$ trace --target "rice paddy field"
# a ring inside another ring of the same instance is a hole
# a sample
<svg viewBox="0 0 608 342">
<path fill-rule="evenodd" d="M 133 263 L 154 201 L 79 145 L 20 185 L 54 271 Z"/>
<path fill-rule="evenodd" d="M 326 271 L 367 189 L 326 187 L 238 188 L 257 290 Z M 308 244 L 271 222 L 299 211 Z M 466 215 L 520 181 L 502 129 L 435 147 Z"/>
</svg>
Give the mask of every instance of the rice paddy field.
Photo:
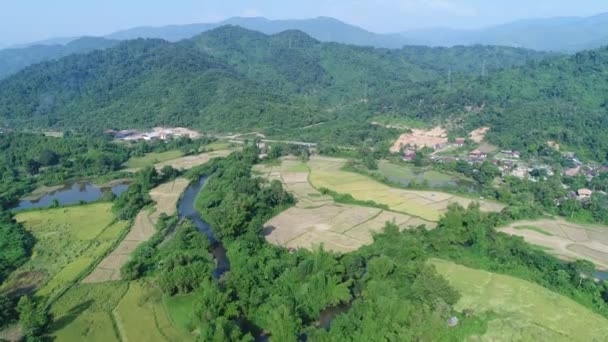
<svg viewBox="0 0 608 342">
<path fill-rule="evenodd" d="M 53 297 L 64 290 L 83 276 L 93 264 L 107 253 L 127 229 L 127 222 L 115 222 L 110 203 L 97 203 L 88 205 L 63 208 L 39 210 L 23 212 L 16 215 L 16 219 L 20 222 L 33 234 L 37 241 L 34 247 L 31 259 L 12 274 L 3 286 L 2 291 L 11 292 L 27 292 L 34 291 L 39 295 Z"/>
<path fill-rule="evenodd" d="M 341 170 L 346 163 L 345 159 L 329 158 L 316 156 L 307 163 L 311 170 L 309 181 L 316 188 L 326 188 L 342 194 L 351 194 L 356 200 L 371 201 L 386 205 L 393 211 L 402 213 L 429 221 L 437 221 L 442 214 L 446 212 L 449 205 L 456 203 L 467 206 L 476 200 L 436 191 L 416 191 L 392 188 L 366 176 Z M 489 211 L 500 211 L 505 207 L 498 203 L 478 199 L 482 210 Z"/>
<path fill-rule="evenodd" d="M 54 320 L 50 327 L 51 335 L 58 341 L 97 341 L 101 342 L 112 341 L 194 341 L 193 337 L 188 330 L 175 327 L 166 311 L 160 290 L 146 280 L 134 282 L 115 282 L 99 284 L 83 284 L 72 288 L 51 306 L 51 310 Z"/>
<path fill-rule="evenodd" d="M 298 200 L 296 206 L 285 211 L 266 223 L 264 231 L 267 240 L 271 243 L 285 247 L 314 249 L 322 245 L 327 250 L 338 252 L 347 252 L 355 250 L 362 246 L 373 242 L 373 234 L 382 231 L 387 222 L 391 222 L 404 229 L 414 226 L 425 225 L 429 228 L 433 228 L 435 223 L 405 214 L 374 208 L 335 203 L 332 197 L 320 193 L 309 181 L 310 167 L 296 158 L 284 158 L 278 165 L 256 165 L 253 172 L 272 180 L 278 180 L 282 182 L 287 191 L 291 192 Z"/>
<path fill-rule="evenodd" d="M 495 317 L 488 324 L 488 329 L 484 335 L 469 337 L 471 341 L 608 341 L 608 320 L 564 296 L 560 295 L 540 286 L 517 278 L 469 268 L 442 260 L 431 261 L 437 269 L 462 296 L 455 308 L 459 311 L 470 309 L 477 313 L 492 312 Z"/>
<path fill-rule="evenodd" d="M 568 222 L 562 219 L 543 219 L 545 220 L 527 221 L 520 221 L 513 223 L 507 227 L 499 228 L 499 231 L 512 235 L 521 237 L 529 243 L 539 246 L 558 257 L 565 260 L 586 259 L 593 262 L 599 268 L 604 269 L 608 269 L 608 227 L 604 226 L 579 224 Z"/>
<path fill-rule="evenodd" d="M 182 157 L 183 153 L 178 150 L 171 150 L 164 152 L 157 152 L 149 153 L 141 157 L 133 157 L 128 160 L 124 165 L 125 167 L 130 168 L 143 168 L 147 166 L 151 166 L 158 163 L 164 162 Z"/>
<path fill-rule="evenodd" d="M 212 159 L 216 158 L 225 157 L 229 155 L 234 151 L 230 150 L 216 150 L 218 151 L 208 152 L 191 156 L 186 156 L 174 159 L 169 160 L 154 164 L 157 169 L 160 169 L 166 165 L 169 165 L 176 169 L 187 170 L 192 168 L 206 163 Z"/>
<path fill-rule="evenodd" d="M 121 267 L 128 262 L 131 253 L 142 243 L 148 240 L 156 231 L 155 227 L 161 214 L 173 215 L 177 209 L 177 204 L 181 195 L 190 183 L 186 178 L 179 178 L 171 182 L 163 184 L 151 190 L 150 195 L 152 199 L 156 204 L 149 210 L 143 209 L 137 216 L 129 232 L 116 248 L 99 263 L 93 272 L 82 281 L 88 283 L 96 283 L 108 281 L 119 280 Z"/>
<path fill-rule="evenodd" d="M 128 283 L 120 282 L 113 283 L 77 285 L 71 289 L 52 305 L 50 311 L 54 319 L 49 329 L 52 337 L 58 341 L 89 341 L 93 342 L 120 341 L 119 334 L 113 316 L 113 311 L 126 293 L 129 287 Z"/>
<path fill-rule="evenodd" d="M 178 329 L 174 327 L 164 307 L 162 296 L 162 292 L 152 284 L 145 281 L 131 282 L 128 290 L 114 311 L 117 326 L 122 341 L 144 341 L 148 342 L 165 341 L 194 341 L 193 337 L 189 332 Z"/>
</svg>

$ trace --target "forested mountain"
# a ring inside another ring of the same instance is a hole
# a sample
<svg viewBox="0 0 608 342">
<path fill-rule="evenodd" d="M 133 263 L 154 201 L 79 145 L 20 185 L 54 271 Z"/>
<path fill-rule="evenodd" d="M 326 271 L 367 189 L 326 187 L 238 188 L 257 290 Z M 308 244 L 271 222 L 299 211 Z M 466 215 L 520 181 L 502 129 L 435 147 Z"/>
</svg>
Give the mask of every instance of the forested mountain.
<svg viewBox="0 0 608 342">
<path fill-rule="evenodd" d="M 0 51 L 0 79 L 4 78 L 21 70 L 30 65 L 67 56 L 72 54 L 85 53 L 98 49 L 104 49 L 114 46 L 119 42 L 102 38 L 84 37 L 65 44 L 67 45 L 35 45 L 24 48 L 5 49 Z"/>
<path fill-rule="evenodd" d="M 559 56 L 548 59 L 526 50 L 489 47 L 428 48 L 408 47 L 398 50 L 378 49 L 320 42 L 299 31 L 288 31 L 272 36 L 232 26 L 226 26 L 178 43 L 155 40 L 137 40 L 125 42 L 116 47 L 83 55 L 76 55 L 30 67 L 0 83 L 0 117 L 3 126 L 18 128 L 51 128 L 101 131 L 107 128 L 149 127 L 155 125 L 184 125 L 207 131 L 226 132 L 259 130 L 274 136 L 347 144 L 359 144 L 363 141 L 385 139 L 396 132 L 368 125 L 377 115 L 417 119 L 428 123 L 442 121 L 459 134 L 486 124 L 492 128 L 489 138 L 501 146 L 538 152 L 549 140 L 555 140 L 598 160 L 607 160 L 608 137 L 604 132 L 608 127 L 608 48 L 585 52 L 568 57 Z M 499 70 L 499 66 L 525 64 L 516 68 Z"/>
<path fill-rule="evenodd" d="M 447 72 L 479 74 L 485 62 L 487 70 L 495 71 L 499 68 L 544 58 L 545 54 L 510 48 L 482 47 L 439 49 L 407 47 L 401 50 L 376 49 L 329 43 L 322 43 L 299 31 L 288 31 L 272 36 L 232 26 L 226 26 L 174 44 L 159 40 L 137 40 L 125 42 L 114 48 L 65 58 L 32 66 L 0 83 L 0 117 L 3 126 L 36 128 L 52 127 L 96 130 L 161 125 L 185 125 L 208 131 L 232 131 L 258 129 L 285 134 L 320 122 L 353 133 L 356 129 L 348 125 L 367 128 L 370 117 L 393 106 L 384 99 L 402 95 L 417 82 L 447 78 Z M 299 137 L 317 139 L 329 132 L 317 129 L 297 133 Z M 351 138 L 359 142 L 365 135 Z"/>
<path fill-rule="evenodd" d="M 570 57 L 558 57 L 521 67 L 501 71 L 489 77 L 470 77 L 453 79 L 451 83 L 442 81 L 413 89 L 407 96 L 395 96 L 393 100 L 397 108 L 407 109 L 407 113 L 425 121 L 440 116 L 452 123 L 463 123 L 467 129 L 488 125 L 492 128 L 489 138 L 498 145 L 541 153 L 548 140 L 554 140 L 567 147 L 578 151 L 587 157 L 602 161 L 608 161 L 608 136 L 605 132 L 608 127 L 608 47 L 596 50 L 582 52 Z"/>
<path fill-rule="evenodd" d="M 413 30 L 401 33 L 403 37 L 412 44 L 418 44 L 436 46 L 447 46 L 480 44 L 521 47 L 538 50 L 566 52 L 571 53 L 587 49 L 593 49 L 608 45 L 608 13 L 588 17 L 573 17 L 534 19 L 522 20 L 500 25 L 474 30 L 460 30 L 444 28 Z"/>
</svg>

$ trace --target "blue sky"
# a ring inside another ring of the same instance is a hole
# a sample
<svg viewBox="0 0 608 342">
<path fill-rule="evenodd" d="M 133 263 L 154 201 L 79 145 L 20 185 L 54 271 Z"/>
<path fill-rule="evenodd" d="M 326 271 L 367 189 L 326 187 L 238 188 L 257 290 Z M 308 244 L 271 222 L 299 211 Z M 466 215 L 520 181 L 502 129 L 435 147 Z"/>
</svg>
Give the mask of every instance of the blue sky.
<svg viewBox="0 0 608 342">
<path fill-rule="evenodd" d="M 414 28 L 440 26 L 471 28 L 501 23 L 526 18 L 561 16 L 586 16 L 608 11 L 608 0 L 294 0 L 261 0 L 257 1 L 235 0 L 71 0 L 10 0 L 3 2 L 0 14 L 0 46 L 34 41 L 53 37 L 87 35 L 102 35 L 118 30 L 144 25 L 160 25 L 218 21 L 231 16 L 263 16 L 273 19 L 304 18 L 320 16 L 331 16 L 376 32 L 394 32 Z"/>
</svg>

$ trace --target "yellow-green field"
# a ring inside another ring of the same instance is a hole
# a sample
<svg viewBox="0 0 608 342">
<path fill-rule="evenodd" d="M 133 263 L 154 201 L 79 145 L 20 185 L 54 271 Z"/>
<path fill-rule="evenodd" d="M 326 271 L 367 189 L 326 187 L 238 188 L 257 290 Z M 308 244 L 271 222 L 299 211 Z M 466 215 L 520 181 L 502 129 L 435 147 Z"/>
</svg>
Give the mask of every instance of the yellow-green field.
<svg viewBox="0 0 608 342">
<path fill-rule="evenodd" d="M 3 290 L 10 291 L 23 291 L 36 290 L 38 295 L 53 296 L 60 292 L 83 275 L 86 270 L 112 247 L 123 233 L 127 226 L 127 222 L 120 222 L 112 224 L 114 220 L 110 203 L 97 203 L 88 205 L 64 208 L 30 211 L 18 214 L 15 218 L 24 225 L 37 239 L 30 260 L 12 274 L 3 286 Z"/>
<path fill-rule="evenodd" d="M 442 214 L 447 211 L 449 204 L 457 203 L 466 206 L 475 201 L 470 199 L 436 191 L 414 191 L 392 188 L 366 176 L 341 170 L 347 161 L 343 159 L 320 157 L 313 157 L 308 163 L 311 171 L 309 180 L 315 188 L 326 188 L 342 194 L 351 194 L 356 200 L 371 201 L 386 205 L 393 211 L 400 212 L 429 221 L 437 221 Z M 500 211 L 505 207 L 497 203 L 486 201 L 479 201 L 482 209 L 486 211 Z"/>
<path fill-rule="evenodd" d="M 172 150 L 164 152 L 157 152 L 149 153 L 141 157 L 132 157 L 123 165 L 127 168 L 143 168 L 147 166 L 151 166 L 158 163 L 164 162 L 182 157 L 183 153 L 178 150 Z"/>
<path fill-rule="evenodd" d="M 89 341 L 94 342 L 119 341 L 119 334 L 113 321 L 113 311 L 128 290 L 128 284 L 123 282 L 100 284 L 89 284 L 76 286 L 71 289 L 52 305 L 50 312 L 54 318 L 49 330 L 51 335 L 58 341 Z"/>
<path fill-rule="evenodd" d="M 564 296 L 560 295 L 540 286 L 517 278 L 469 268 L 442 260 L 433 260 L 432 262 L 440 273 L 461 293 L 462 297 L 456 306 L 456 310 L 472 309 L 475 313 L 492 312 L 498 317 L 489 322 L 487 332 L 482 336 L 474 336 L 469 339 L 475 341 L 608 341 L 608 320 Z"/>
<path fill-rule="evenodd" d="M 162 299 L 162 294 L 160 290 L 153 285 L 142 281 L 130 283 L 129 289 L 116 308 L 114 312 L 118 328 L 123 341 L 144 341 L 148 342 L 163 341 L 191 341 L 195 339 L 188 332 L 180 330 L 174 327 L 166 312 Z"/>
</svg>

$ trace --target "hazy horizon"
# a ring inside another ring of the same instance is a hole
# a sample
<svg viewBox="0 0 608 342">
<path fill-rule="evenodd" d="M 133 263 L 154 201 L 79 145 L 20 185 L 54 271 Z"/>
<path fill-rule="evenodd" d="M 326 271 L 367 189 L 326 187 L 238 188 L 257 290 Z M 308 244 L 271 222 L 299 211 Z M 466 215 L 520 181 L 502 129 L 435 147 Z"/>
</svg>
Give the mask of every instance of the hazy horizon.
<svg viewBox="0 0 608 342">
<path fill-rule="evenodd" d="M 556 17 L 589 16 L 608 12 L 608 2 L 600 0 L 561 1 L 539 0 L 531 6 L 527 1 L 517 0 L 498 4 L 480 0 L 377 0 L 373 1 L 351 0 L 312 0 L 305 3 L 288 4 L 277 0 L 262 0 L 254 4 L 244 0 L 230 0 L 222 2 L 183 0 L 177 5 L 159 1 L 132 0 L 127 3 L 116 0 L 92 3 L 73 0 L 59 0 L 47 3 L 37 0 L 24 0 L 17 3 L 5 4 L 0 16 L 0 48 L 58 37 L 91 36 L 102 36 L 117 31 L 140 26 L 159 26 L 217 22 L 232 17 L 263 17 L 274 20 L 315 18 L 321 16 L 331 17 L 373 32 L 382 33 L 397 32 L 419 28 L 444 27 L 467 29 L 486 27 L 523 19 Z"/>
</svg>

